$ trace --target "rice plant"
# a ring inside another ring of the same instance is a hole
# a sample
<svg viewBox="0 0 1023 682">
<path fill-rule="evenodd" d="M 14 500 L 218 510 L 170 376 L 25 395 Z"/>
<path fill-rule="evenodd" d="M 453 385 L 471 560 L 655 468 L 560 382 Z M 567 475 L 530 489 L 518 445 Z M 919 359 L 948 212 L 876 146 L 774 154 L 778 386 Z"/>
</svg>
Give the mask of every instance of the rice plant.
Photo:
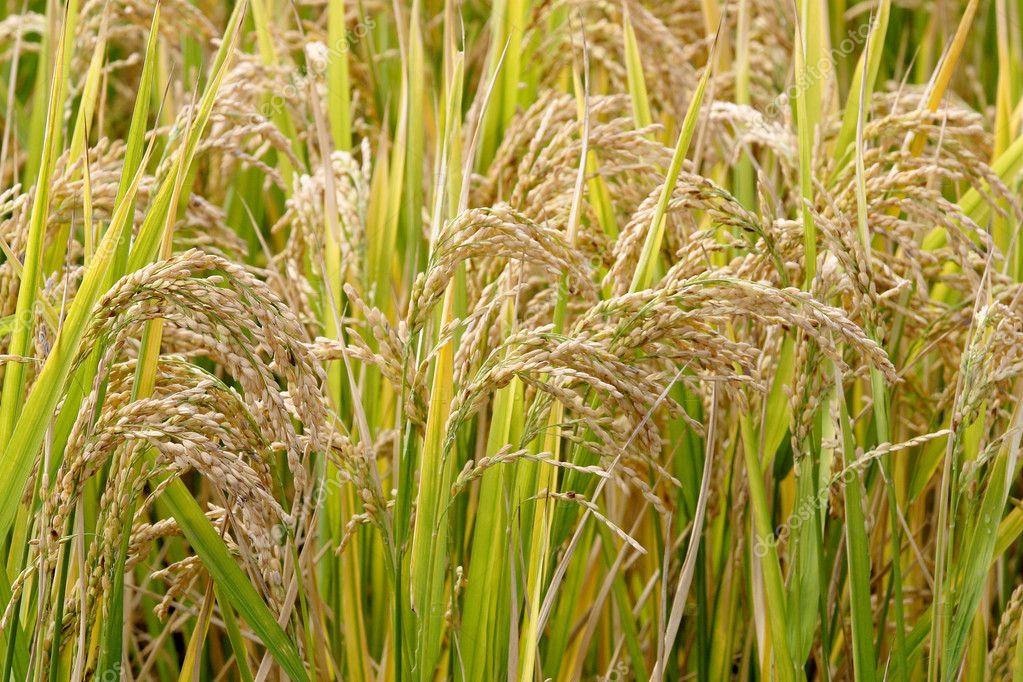
<svg viewBox="0 0 1023 682">
<path fill-rule="evenodd" d="M 1023 4 L 1018 0 L 206 0 L 0 0 L 0 681 L 96 680 L 429 682 L 623 680 L 1023 680 L 1023 486 L 1019 481 L 1023 418 Z"/>
</svg>

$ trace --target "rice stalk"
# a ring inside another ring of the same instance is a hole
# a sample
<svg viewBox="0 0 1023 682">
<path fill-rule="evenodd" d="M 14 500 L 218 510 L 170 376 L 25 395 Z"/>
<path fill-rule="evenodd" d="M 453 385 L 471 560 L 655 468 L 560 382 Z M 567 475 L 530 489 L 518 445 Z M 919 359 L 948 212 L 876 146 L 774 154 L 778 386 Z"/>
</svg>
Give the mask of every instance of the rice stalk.
<svg viewBox="0 0 1023 682">
<path fill-rule="evenodd" d="M 1022 152 L 1019 4 L 998 0 L 927 4 L 741 0 L 456 3 L 452 0 L 285 2 L 34 0 L 0 7 L 0 538 L 7 551 L 0 586 L 0 677 L 6 679 L 348 680 L 1014 679 L 1021 678 L 1019 452 L 1023 309 L 1019 280 Z"/>
</svg>

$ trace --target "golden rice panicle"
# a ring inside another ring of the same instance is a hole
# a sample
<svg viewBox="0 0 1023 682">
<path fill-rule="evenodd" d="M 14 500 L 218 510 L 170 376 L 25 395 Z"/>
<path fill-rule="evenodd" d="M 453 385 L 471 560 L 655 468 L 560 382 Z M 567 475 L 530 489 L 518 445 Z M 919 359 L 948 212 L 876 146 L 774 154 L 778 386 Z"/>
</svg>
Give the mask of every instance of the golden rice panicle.
<svg viewBox="0 0 1023 682">
<path fill-rule="evenodd" d="M 1023 678 L 1020 446 L 1023 442 L 1023 66 L 1017 1 L 941 3 L 726 0 L 533 1 L 31 0 L 0 6 L 0 541 L 6 572 L 0 586 L 0 680 L 453 680 L 986 680 Z"/>
</svg>

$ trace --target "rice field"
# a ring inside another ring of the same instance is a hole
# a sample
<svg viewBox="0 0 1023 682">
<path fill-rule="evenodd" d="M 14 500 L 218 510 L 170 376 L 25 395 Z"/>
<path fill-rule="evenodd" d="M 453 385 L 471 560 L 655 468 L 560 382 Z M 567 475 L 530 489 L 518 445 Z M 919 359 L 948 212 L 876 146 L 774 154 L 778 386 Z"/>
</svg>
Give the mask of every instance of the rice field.
<svg viewBox="0 0 1023 682">
<path fill-rule="evenodd" d="M 689 680 L 1023 681 L 1023 239 L 1023 2 L 1011 0 L 0 0 L 0 682 L 90 680 L 433 682 Z"/>
</svg>

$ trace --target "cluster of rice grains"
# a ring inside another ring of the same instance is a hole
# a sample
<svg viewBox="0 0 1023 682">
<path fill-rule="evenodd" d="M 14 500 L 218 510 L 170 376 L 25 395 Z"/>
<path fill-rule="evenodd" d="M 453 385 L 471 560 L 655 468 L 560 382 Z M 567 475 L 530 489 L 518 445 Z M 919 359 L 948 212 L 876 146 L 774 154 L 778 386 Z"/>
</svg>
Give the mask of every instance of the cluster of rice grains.
<svg viewBox="0 0 1023 682">
<path fill-rule="evenodd" d="M 9 0 L 0 5 L 0 422 L 0 682 L 11 680 L 724 680 L 1023 679 L 1019 456 L 1023 427 L 1023 196 L 1023 7 L 1013 0 L 838 1 L 646 0 L 238 0 Z"/>
</svg>

